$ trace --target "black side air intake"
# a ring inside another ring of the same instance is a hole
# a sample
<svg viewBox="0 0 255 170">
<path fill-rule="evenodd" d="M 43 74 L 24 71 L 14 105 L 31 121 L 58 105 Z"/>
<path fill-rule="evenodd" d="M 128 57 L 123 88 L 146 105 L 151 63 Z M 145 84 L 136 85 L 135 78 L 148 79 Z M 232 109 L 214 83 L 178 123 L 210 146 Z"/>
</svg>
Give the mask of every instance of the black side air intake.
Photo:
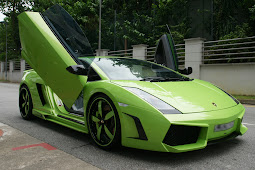
<svg viewBox="0 0 255 170">
<path fill-rule="evenodd" d="M 127 115 L 131 117 L 131 119 L 132 117 L 134 121 L 136 126 L 139 137 L 138 138 L 134 137 L 128 137 L 131 138 L 136 139 L 143 140 L 147 141 L 148 139 L 141 123 L 140 119 L 132 115 L 125 113 Z"/>
<path fill-rule="evenodd" d="M 42 86 L 41 84 L 36 83 L 38 93 L 42 104 L 44 106 L 46 103 L 45 99 L 43 95 Z"/>
</svg>

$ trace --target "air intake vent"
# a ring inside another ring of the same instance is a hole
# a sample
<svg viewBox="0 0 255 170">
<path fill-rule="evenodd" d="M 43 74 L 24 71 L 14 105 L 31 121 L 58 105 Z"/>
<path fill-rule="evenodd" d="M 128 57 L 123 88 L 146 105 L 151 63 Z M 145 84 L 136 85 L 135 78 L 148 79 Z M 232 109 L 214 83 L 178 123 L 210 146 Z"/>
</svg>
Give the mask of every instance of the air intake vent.
<svg viewBox="0 0 255 170">
<path fill-rule="evenodd" d="M 199 135 L 200 133 L 201 127 L 191 126 L 175 125 L 171 125 L 170 128 L 167 133 L 163 141 L 163 143 L 164 143 L 171 146 L 183 145 L 187 144 L 196 143 Z"/>
</svg>

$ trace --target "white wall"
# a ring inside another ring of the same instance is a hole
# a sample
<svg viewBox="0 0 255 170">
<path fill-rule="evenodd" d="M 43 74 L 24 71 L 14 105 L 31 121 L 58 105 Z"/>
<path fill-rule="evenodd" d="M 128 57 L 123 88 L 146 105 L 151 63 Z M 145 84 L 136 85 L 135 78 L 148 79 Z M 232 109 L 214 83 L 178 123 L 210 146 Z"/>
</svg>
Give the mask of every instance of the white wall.
<svg viewBox="0 0 255 170">
<path fill-rule="evenodd" d="M 232 94 L 251 95 L 255 95 L 255 63 L 251 64 L 241 63 L 239 64 L 226 64 L 204 65 L 200 65 L 200 79 L 208 81 L 220 87 L 228 92 Z"/>
<path fill-rule="evenodd" d="M 13 82 L 17 82 L 15 83 L 20 82 L 21 82 L 22 76 L 24 74 L 19 71 L 15 71 L 11 72 L 11 73 L 9 77 L 9 81 Z"/>
<path fill-rule="evenodd" d="M 192 74 L 189 75 L 190 78 L 194 78 L 199 79 L 200 73 L 200 65 L 202 64 L 202 60 L 203 46 L 204 39 L 200 38 L 192 38 L 190 39 L 185 39 L 185 68 L 192 67 L 193 70 Z"/>
<path fill-rule="evenodd" d="M 6 72 L 0 72 L 0 80 L 6 80 Z M 10 74 L 11 73 L 7 72 L 7 80 L 9 80 Z M 21 79 L 20 80 L 21 82 Z"/>
</svg>

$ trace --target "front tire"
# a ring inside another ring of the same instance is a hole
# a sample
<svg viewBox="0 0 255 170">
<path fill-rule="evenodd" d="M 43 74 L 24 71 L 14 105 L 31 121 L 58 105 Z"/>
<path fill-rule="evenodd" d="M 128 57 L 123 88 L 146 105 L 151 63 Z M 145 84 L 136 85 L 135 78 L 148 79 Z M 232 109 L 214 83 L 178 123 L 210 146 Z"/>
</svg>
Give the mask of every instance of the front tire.
<svg viewBox="0 0 255 170">
<path fill-rule="evenodd" d="M 27 86 L 26 85 L 22 85 L 22 87 L 20 89 L 19 99 L 19 103 L 20 113 L 23 119 L 28 120 L 30 120 L 34 118 L 35 117 L 32 113 L 33 106 L 31 94 Z"/>
<path fill-rule="evenodd" d="M 95 143 L 101 148 L 106 149 L 110 149 L 116 147 L 120 145 L 120 137 L 121 135 L 120 122 L 117 110 L 110 98 L 105 95 L 101 94 L 96 96 L 91 100 L 91 101 L 89 105 L 88 116 L 87 118 L 89 131 Z"/>
</svg>

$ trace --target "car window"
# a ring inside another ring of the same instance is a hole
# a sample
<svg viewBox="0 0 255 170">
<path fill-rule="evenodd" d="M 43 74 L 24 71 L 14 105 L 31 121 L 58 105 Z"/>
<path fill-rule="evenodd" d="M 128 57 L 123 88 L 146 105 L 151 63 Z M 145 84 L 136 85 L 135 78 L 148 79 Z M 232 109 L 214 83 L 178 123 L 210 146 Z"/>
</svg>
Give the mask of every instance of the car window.
<svg viewBox="0 0 255 170">
<path fill-rule="evenodd" d="M 89 68 L 88 77 L 88 81 L 94 81 L 101 80 L 101 78 L 100 77 L 92 67 Z"/>
<path fill-rule="evenodd" d="M 88 68 L 88 81 L 92 81 L 101 80 L 101 78 L 97 73 L 91 66 L 92 65 L 87 62 L 88 61 L 80 60 L 85 67 L 86 68 Z"/>
<path fill-rule="evenodd" d="M 89 42 L 87 38 L 79 26 L 76 22 L 62 7 L 57 4 L 47 10 L 42 14 L 49 25 L 59 39 L 63 44 L 72 54 L 73 55 L 77 57 L 86 56 L 94 56 L 94 55 Z"/>
</svg>

